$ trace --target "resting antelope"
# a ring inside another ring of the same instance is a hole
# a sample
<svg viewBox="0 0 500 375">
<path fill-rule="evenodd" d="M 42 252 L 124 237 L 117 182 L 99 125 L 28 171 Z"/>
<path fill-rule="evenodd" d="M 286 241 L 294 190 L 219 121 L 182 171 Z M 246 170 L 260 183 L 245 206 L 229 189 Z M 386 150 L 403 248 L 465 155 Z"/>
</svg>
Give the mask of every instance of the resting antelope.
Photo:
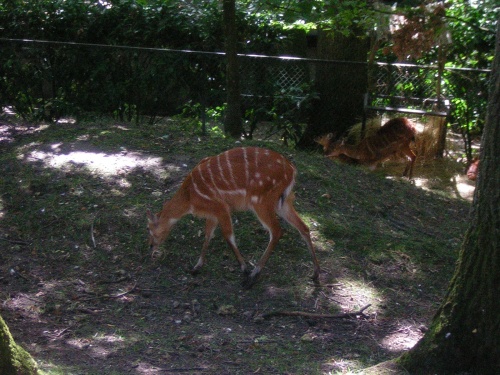
<svg viewBox="0 0 500 375">
<path fill-rule="evenodd" d="M 408 160 L 403 175 L 411 179 L 416 156 L 410 148 L 410 143 L 415 141 L 416 132 L 411 122 L 406 118 L 393 118 L 387 122 L 373 135 L 365 138 L 357 145 L 350 145 L 345 143 L 345 138 L 334 143 L 330 135 L 323 137 L 318 143 L 322 144 L 326 157 L 338 157 L 352 159 L 362 164 L 368 165 L 372 170 L 376 168 L 377 164 L 389 158 L 394 155 L 405 155 Z"/>
<path fill-rule="evenodd" d="M 216 156 L 204 158 L 188 175 L 172 199 L 164 203 L 163 208 L 157 215 L 147 211 L 150 247 L 154 254 L 158 251 L 158 247 L 168 236 L 174 224 L 186 214 L 191 214 L 206 219 L 205 236 L 200 257 L 192 272 L 197 273 L 205 262 L 206 250 L 217 226 L 220 225 L 222 234 L 238 260 L 242 271 L 247 277 L 243 286 L 248 287 L 254 284 L 283 233 L 277 215 L 297 229 L 306 243 L 312 257 L 314 268 L 313 279 L 317 282 L 320 271 L 308 228 L 298 215 L 293 206 L 294 195 L 292 191 L 295 182 L 296 168 L 281 154 L 265 149 L 253 147 L 231 149 Z M 246 264 L 236 244 L 230 213 L 235 210 L 253 211 L 270 235 L 268 246 L 250 275 Z"/>
<path fill-rule="evenodd" d="M 479 158 L 475 157 L 467 169 L 467 171 L 466 173 L 469 180 L 475 181 L 477 178 L 479 170 Z"/>
</svg>

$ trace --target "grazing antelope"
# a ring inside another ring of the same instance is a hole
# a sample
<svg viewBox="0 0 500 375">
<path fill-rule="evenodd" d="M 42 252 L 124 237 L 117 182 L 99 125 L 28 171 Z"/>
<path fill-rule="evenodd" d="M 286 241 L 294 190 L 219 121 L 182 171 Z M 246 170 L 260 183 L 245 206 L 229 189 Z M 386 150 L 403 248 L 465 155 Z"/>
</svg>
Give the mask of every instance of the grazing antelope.
<svg viewBox="0 0 500 375">
<path fill-rule="evenodd" d="M 314 268 L 313 280 L 318 281 L 320 269 L 310 235 L 309 229 L 296 212 L 293 205 L 294 195 L 292 191 L 295 182 L 296 168 L 282 155 L 270 150 L 254 147 L 244 147 L 231 149 L 216 156 L 204 158 L 188 175 L 171 200 L 165 202 L 161 211 L 157 215 L 147 211 L 150 247 L 154 254 L 158 251 L 158 247 L 168 236 L 174 224 L 186 214 L 191 214 L 206 219 L 205 236 L 200 257 L 192 272 L 197 273 L 205 262 L 206 250 L 218 224 L 220 225 L 222 234 L 238 260 L 242 271 L 247 277 L 243 285 L 248 288 L 254 284 L 276 245 L 282 235 L 282 229 L 276 214 L 298 230 L 306 243 L 312 256 Z M 253 271 L 249 274 L 245 261 L 236 245 L 230 213 L 235 210 L 254 212 L 263 226 L 269 233 L 270 239 L 266 249 Z"/>
<path fill-rule="evenodd" d="M 479 158 L 475 157 L 469 166 L 466 173 L 469 180 L 475 181 L 477 178 L 478 173 L 479 169 Z"/>
<path fill-rule="evenodd" d="M 344 159 L 349 158 L 357 161 L 362 164 L 368 165 L 372 170 L 375 169 L 378 163 L 387 159 L 394 155 L 405 155 L 408 160 L 403 175 L 411 179 L 416 156 L 410 148 L 410 143 L 415 141 L 416 132 L 411 122 L 406 118 L 401 117 L 392 119 L 387 122 L 373 135 L 365 138 L 357 145 L 349 145 L 345 143 L 345 139 L 335 142 L 330 139 L 334 138 L 328 136 L 322 138 L 322 142 L 326 157 L 340 157 Z"/>
</svg>

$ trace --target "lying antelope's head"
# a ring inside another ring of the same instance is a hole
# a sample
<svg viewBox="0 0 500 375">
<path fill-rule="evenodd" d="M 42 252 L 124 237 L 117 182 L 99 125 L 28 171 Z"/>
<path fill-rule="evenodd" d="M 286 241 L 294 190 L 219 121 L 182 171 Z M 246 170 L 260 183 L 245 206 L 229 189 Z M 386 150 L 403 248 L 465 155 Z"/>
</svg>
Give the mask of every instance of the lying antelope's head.
<svg viewBox="0 0 500 375">
<path fill-rule="evenodd" d="M 327 147 L 324 151 L 325 151 L 325 157 L 332 158 L 336 158 L 344 155 L 345 147 L 347 140 L 346 138 L 341 138 L 335 141 L 331 140 Z"/>
<path fill-rule="evenodd" d="M 331 133 L 315 138 L 314 141 L 323 147 L 323 151 L 325 155 L 326 154 L 330 151 L 331 144 L 333 143 L 334 135 L 333 133 Z"/>
</svg>

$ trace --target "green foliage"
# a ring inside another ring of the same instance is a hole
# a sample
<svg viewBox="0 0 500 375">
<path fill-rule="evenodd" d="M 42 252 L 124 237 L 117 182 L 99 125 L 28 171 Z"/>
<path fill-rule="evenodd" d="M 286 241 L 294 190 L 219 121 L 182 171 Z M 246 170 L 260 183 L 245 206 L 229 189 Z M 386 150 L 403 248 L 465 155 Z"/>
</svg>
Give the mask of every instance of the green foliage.
<svg viewBox="0 0 500 375">
<path fill-rule="evenodd" d="M 500 14 L 497 1 L 493 0 L 481 0 L 473 2 L 466 0 L 455 0 L 451 2 L 447 12 L 447 21 L 452 34 L 453 42 L 449 47 L 448 56 L 448 61 L 453 61 L 454 65 L 458 67 L 479 68 L 489 68 L 493 59 L 495 40 L 495 26 Z"/>
<path fill-rule="evenodd" d="M 305 128 L 309 113 L 312 107 L 312 103 L 313 99 L 317 98 L 317 94 L 311 89 L 310 84 L 293 87 L 287 92 L 274 98 L 273 106 L 270 112 L 273 122 L 273 127 L 279 134 L 285 145 L 296 145 L 303 133 Z"/>
<path fill-rule="evenodd" d="M 176 117 L 182 121 L 184 128 L 188 132 L 194 132 L 198 134 L 203 134 L 208 132 L 212 135 L 219 137 L 224 137 L 224 134 L 222 126 L 223 122 L 223 116 L 225 109 L 225 105 L 218 106 L 210 108 L 206 108 L 200 103 L 195 103 L 192 101 L 188 101 L 182 108 L 181 114 Z"/>
<path fill-rule="evenodd" d="M 470 69 L 489 69 L 493 58 L 495 42 L 495 26 L 500 14 L 496 0 L 482 0 L 472 2 L 468 0 L 453 0 L 447 2 L 443 19 L 445 25 L 441 33 L 434 33 L 437 39 L 433 47 L 425 55 L 413 62 L 420 64 L 431 65 L 440 65 L 446 63 L 447 68 L 443 72 L 441 79 L 441 94 L 448 98 L 453 98 L 453 104 L 450 123 L 458 130 L 476 133 L 481 132 L 484 122 L 488 88 L 488 73 L 479 71 L 470 71 Z M 420 14 L 421 22 L 430 22 L 434 2 L 430 1 L 422 2 L 397 2 L 397 7 L 392 12 L 390 9 L 380 12 L 380 18 L 388 17 L 390 13 L 407 16 Z M 383 39 L 379 51 L 378 60 L 394 61 L 397 57 L 391 51 L 396 42 Z M 421 93 L 422 87 L 416 87 L 409 90 L 417 97 L 429 97 Z M 428 87 L 435 85 L 435 77 L 429 77 Z M 450 39 L 442 37 L 449 34 Z M 451 69 L 451 67 L 464 69 Z"/>
<path fill-rule="evenodd" d="M 38 120 L 53 120 L 85 111 L 110 114 L 123 121 L 138 121 L 146 115 L 151 123 L 159 117 L 178 113 L 186 101 L 197 102 L 208 108 L 216 108 L 224 105 L 225 67 L 222 57 L 216 56 L 137 49 L 133 46 L 182 50 L 219 51 L 224 50 L 221 12 L 216 2 L 141 1 L 82 2 L 77 0 L 61 1 L 42 0 L 37 2 L 14 1 L 3 3 L 0 9 L 0 37 L 70 42 L 78 43 L 73 45 L 41 44 L 19 44 L 3 42 L 0 58 L 0 85 L 2 105 L 11 106 L 16 113 L 23 117 Z M 268 14 L 247 14 L 240 9 L 237 13 L 239 50 L 274 54 L 289 41 L 281 25 L 269 21 Z M 105 45 L 126 46 L 106 49 Z"/>
<path fill-rule="evenodd" d="M 349 35 L 360 30 L 368 30 L 373 27 L 375 14 L 367 2 L 352 1 L 330 0 L 296 1 L 267 0 L 265 1 L 258 0 L 256 1 L 240 1 L 243 7 L 248 14 L 258 12 L 265 15 L 274 23 L 283 25 L 286 28 L 293 28 L 302 29 L 308 31 L 320 27 L 325 30 L 330 30 L 341 33 L 345 35 Z"/>
</svg>

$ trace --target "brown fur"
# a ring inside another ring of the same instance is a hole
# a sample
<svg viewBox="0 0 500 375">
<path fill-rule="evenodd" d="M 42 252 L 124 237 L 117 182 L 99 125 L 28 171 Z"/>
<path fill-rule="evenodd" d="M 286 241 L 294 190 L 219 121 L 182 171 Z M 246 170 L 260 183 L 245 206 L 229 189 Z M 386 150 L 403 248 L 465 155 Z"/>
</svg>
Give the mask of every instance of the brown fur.
<svg viewBox="0 0 500 375">
<path fill-rule="evenodd" d="M 372 135 L 365 138 L 357 145 L 347 145 L 344 139 L 334 142 L 333 135 L 324 136 L 315 141 L 322 145 L 326 156 L 330 158 L 341 158 L 341 160 L 347 160 L 352 159 L 354 164 L 356 162 L 367 165 L 372 169 L 379 163 L 395 155 L 403 155 L 408 159 L 408 163 L 402 175 L 411 178 L 414 164 L 416 156 L 410 148 L 410 144 L 415 141 L 416 130 L 411 122 L 406 118 L 401 117 L 389 120 Z"/>
<path fill-rule="evenodd" d="M 271 236 L 267 248 L 245 283 L 245 287 L 250 287 L 256 280 L 283 233 L 278 216 L 297 229 L 306 243 L 313 260 L 314 269 L 313 280 L 318 281 L 320 269 L 307 225 L 301 219 L 293 207 L 294 195 L 292 190 L 295 182 L 296 168 L 283 156 L 273 151 L 254 147 L 244 147 L 231 149 L 219 155 L 203 159 L 187 176 L 179 189 L 169 201 L 165 202 L 162 210 L 156 214 L 147 211 L 150 248 L 154 254 L 158 253 L 158 247 L 168 236 L 175 223 L 185 215 L 190 214 L 206 219 L 205 232 L 205 239 L 200 257 L 193 270 L 194 273 L 198 272 L 205 262 L 207 248 L 217 226 L 220 226 L 222 234 L 233 251 L 244 273 L 247 274 L 247 265 L 236 244 L 231 217 L 231 211 L 253 211 Z"/>
<path fill-rule="evenodd" d="M 466 173 L 469 180 L 475 181 L 477 179 L 479 168 L 479 160 L 477 157 L 473 159 L 473 160 L 469 166 Z"/>
</svg>

